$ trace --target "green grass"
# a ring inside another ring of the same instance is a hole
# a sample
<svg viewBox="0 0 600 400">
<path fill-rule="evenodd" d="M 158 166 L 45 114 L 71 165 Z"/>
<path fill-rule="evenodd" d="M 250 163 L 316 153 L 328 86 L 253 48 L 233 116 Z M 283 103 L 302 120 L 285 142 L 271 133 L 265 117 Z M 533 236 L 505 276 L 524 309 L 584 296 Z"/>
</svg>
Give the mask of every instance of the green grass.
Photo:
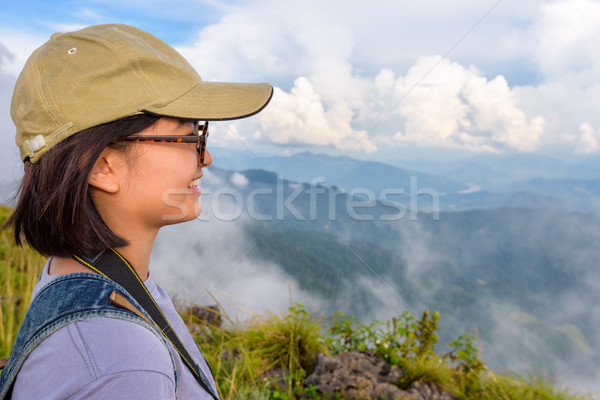
<svg viewBox="0 0 600 400">
<path fill-rule="evenodd" d="M 32 291 L 37 281 L 44 263 L 44 258 L 29 248 L 22 248 L 15 246 L 11 230 L 0 230 L 0 358 L 7 358 L 17 334 L 20 324 L 24 317 L 30 302 Z M 4 224 L 10 213 L 10 209 L 0 206 L 0 225 Z"/>
<path fill-rule="evenodd" d="M 464 399 L 484 400 L 491 399 L 514 400 L 574 400 L 592 398 L 576 394 L 572 391 L 566 388 L 559 388 L 550 380 L 543 376 L 532 376 L 526 377 L 511 373 L 507 375 L 500 375 L 489 373 L 482 380 L 482 387 L 479 392 L 471 393 L 469 397 L 460 397 Z"/>
<path fill-rule="evenodd" d="M 287 312 L 253 316 L 243 323 L 237 323 L 222 315 L 227 322 L 222 328 L 202 324 L 189 313 L 182 315 L 186 323 L 197 333 L 196 340 L 212 368 L 222 399 L 314 399 L 327 398 L 315 392 L 315 388 L 303 386 L 303 381 L 314 369 L 317 356 L 320 352 L 330 355 L 343 351 L 353 350 L 372 351 L 389 364 L 398 366 L 405 373 L 395 385 L 407 389 L 416 381 L 430 383 L 462 400 L 580 400 L 589 398 L 557 386 L 549 379 L 543 376 L 524 377 L 513 373 L 497 374 L 487 370 L 473 344 L 474 338 L 467 333 L 450 344 L 451 352 L 439 356 L 433 351 L 437 336 L 439 313 L 424 312 L 419 320 L 406 312 L 387 322 L 358 323 L 356 318 L 339 313 L 329 318 L 310 313 L 300 304 L 293 304 Z M 32 289 L 35 285 L 45 259 L 28 248 L 19 248 L 14 243 L 10 231 L 0 231 L 0 358 L 7 358 L 29 303 Z M 7 207 L 0 207 L 0 224 L 4 223 L 10 212 Z"/>
<path fill-rule="evenodd" d="M 294 398 L 299 392 L 307 372 L 314 369 L 317 356 L 320 352 L 328 352 L 321 334 L 322 329 L 318 322 L 318 318 L 307 312 L 301 304 L 295 304 L 285 313 L 268 313 L 264 315 L 255 315 L 242 324 L 236 323 L 224 316 L 228 323 L 229 328 L 218 328 L 211 326 L 202 326 L 202 331 L 197 337 L 197 341 L 204 355 L 212 366 L 221 396 L 228 399 L 249 398 Z M 188 316 L 186 321 L 193 324 L 202 322 L 195 321 Z"/>
</svg>

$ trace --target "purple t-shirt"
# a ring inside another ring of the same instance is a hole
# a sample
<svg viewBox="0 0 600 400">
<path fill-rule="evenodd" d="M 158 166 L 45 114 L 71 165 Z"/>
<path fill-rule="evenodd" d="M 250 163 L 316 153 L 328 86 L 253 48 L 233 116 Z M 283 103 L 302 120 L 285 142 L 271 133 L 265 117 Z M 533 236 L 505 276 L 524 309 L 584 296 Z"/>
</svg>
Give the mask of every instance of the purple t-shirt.
<svg viewBox="0 0 600 400">
<path fill-rule="evenodd" d="M 212 400 L 211 396 L 202 389 L 170 343 L 168 345 L 176 365 L 178 380 L 178 385 L 176 393 L 171 358 L 162 341 L 146 328 L 135 323 L 116 319 L 97 317 L 70 324 L 53 333 L 34 349 L 24 363 L 16 379 L 12 396 L 12 400 L 31 399 L 136 399 L 153 400 L 174 399 L 176 395 L 178 400 L 199 399 Z M 193 358 L 215 386 L 211 373 L 186 326 L 177 313 L 171 300 L 150 275 L 144 284 Z M 47 274 L 50 262 L 46 262 L 40 280 L 34 289 L 32 298 L 36 296 L 40 289 L 57 276 Z"/>
</svg>

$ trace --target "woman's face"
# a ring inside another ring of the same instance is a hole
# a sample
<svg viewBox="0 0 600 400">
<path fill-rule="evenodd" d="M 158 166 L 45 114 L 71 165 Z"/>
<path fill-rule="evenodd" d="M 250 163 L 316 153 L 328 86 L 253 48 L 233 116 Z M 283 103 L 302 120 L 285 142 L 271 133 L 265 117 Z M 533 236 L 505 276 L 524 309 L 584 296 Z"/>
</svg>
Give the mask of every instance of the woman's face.
<svg viewBox="0 0 600 400">
<path fill-rule="evenodd" d="M 199 216 L 202 208 L 199 202 L 200 190 L 198 181 L 202 176 L 202 168 L 211 164 L 212 160 L 210 153 L 206 150 L 204 166 L 199 164 L 199 157 L 195 144 L 177 143 L 137 142 L 129 153 L 130 159 L 126 168 L 127 172 L 121 176 L 122 199 L 128 213 L 134 213 L 126 217 L 134 217 L 137 222 L 153 228 L 194 219 Z M 194 131 L 193 123 L 170 118 L 160 118 L 156 124 L 138 133 L 140 135 L 188 135 Z"/>
</svg>

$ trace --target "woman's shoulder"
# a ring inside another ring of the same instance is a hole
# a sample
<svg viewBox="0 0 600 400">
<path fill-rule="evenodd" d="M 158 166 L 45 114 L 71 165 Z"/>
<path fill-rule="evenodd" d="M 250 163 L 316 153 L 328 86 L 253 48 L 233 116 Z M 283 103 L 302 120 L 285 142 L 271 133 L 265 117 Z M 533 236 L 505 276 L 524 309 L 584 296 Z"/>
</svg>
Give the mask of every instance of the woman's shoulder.
<svg viewBox="0 0 600 400">
<path fill-rule="evenodd" d="M 85 350 L 90 359 L 101 374 L 117 373 L 121 371 L 128 371 L 133 369 L 159 371 L 173 378 L 173 364 L 170 353 L 163 340 L 157 333 L 139 324 L 126 320 L 107 318 L 91 318 L 67 326 L 70 339 L 74 347 L 78 348 L 81 352 Z"/>
<path fill-rule="evenodd" d="M 15 384 L 14 398 L 39 398 L 36 394 L 56 393 L 56 398 L 66 398 L 84 390 L 87 396 L 101 389 L 104 397 L 106 387 L 117 388 L 136 387 L 143 391 L 135 393 L 135 398 L 159 398 L 155 394 L 175 393 L 175 377 L 171 356 L 162 339 L 146 327 L 130 321 L 110 318 L 96 317 L 72 323 L 58 330 L 49 336 L 34 349 L 26 360 L 17 377 Z M 123 398 L 119 392 L 119 396 L 109 396 L 109 398 Z M 147 391 L 150 397 L 144 396 Z"/>
</svg>

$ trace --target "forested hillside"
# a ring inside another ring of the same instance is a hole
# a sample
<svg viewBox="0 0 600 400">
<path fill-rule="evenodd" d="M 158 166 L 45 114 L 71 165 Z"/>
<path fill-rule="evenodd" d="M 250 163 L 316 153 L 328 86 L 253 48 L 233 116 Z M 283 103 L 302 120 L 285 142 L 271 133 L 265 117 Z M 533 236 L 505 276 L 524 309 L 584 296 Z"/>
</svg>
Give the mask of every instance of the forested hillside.
<svg viewBox="0 0 600 400">
<path fill-rule="evenodd" d="M 236 173 L 223 171 L 220 178 L 227 183 L 236 174 L 243 174 L 249 182 L 240 191 L 246 199 L 254 190 L 263 189 L 264 193 L 254 198 L 253 209 L 263 220 L 250 218 L 244 225 L 248 236 L 257 245 L 251 256 L 259 261 L 274 262 L 296 279 L 303 289 L 327 299 L 329 309 L 341 308 L 365 321 L 378 317 L 392 316 L 398 309 L 435 309 L 442 311 L 441 336 L 451 337 L 468 330 L 480 336 L 484 359 L 494 366 L 536 370 L 543 369 L 552 373 L 593 377 L 600 365 L 593 356 L 600 348 L 598 319 L 594 317 L 598 294 L 593 283 L 599 281 L 594 262 L 599 259 L 600 219 L 595 213 L 536 207 L 507 207 L 455 212 L 419 213 L 347 192 L 338 193 L 336 188 L 288 182 L 269 172 L 253 170 Z M 429 197 L 420 195 L 419 202 L 432 202 Z M 392 215 L 391 221 L 383 217 Z"/>
</svg>

